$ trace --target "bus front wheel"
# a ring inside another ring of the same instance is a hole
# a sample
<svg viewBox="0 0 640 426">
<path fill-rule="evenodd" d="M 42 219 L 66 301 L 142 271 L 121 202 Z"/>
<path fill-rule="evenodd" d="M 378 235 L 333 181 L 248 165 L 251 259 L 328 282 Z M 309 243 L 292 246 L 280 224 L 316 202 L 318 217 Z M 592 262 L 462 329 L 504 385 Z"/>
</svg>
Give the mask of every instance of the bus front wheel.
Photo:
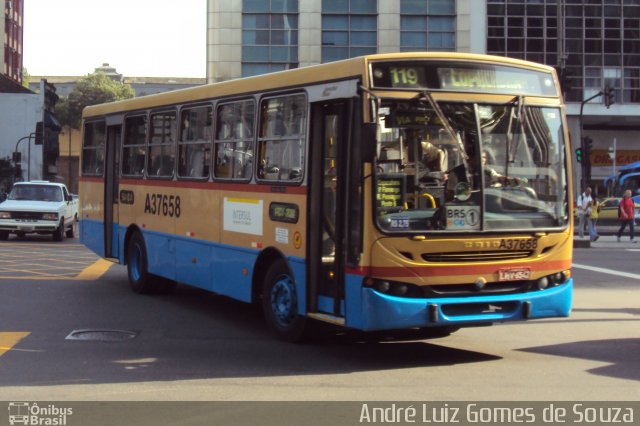
<svg viewBox="0 0 640 426">
<path fill-rule="evenodd" d="M 268 269 L 264 279 L 262 297 L 263 309 L 266 321 L 269 328 L 279 339 L 291 342 L 296 342 L 302 340 L 306 324 L 306 318 L 298 314 L 298 298 L 295 283 L 286 263 L 283 259 L 277 259 Z"/>
<path fill-rule="evenodd" d="M 131 237 L 128 247 L 127 256 L 127 269 L 130 286 L 134 292 L 141 294 L 146 294 L 151 292 L 152 288 L 150 281 L 150 275 L 147 270 L 148 263 L 145 244 L 142 236 L 139 232 L 135 232 Z"/>
</svg>

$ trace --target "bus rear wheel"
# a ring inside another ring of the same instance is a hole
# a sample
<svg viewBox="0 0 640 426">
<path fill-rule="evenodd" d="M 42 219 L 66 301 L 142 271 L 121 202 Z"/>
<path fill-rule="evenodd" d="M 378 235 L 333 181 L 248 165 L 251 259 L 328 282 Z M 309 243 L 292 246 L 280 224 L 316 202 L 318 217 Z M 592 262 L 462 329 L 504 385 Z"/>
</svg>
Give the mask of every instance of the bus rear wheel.
<svg viewBox="0 0 640 426">
<path fill-rule="evenodd" d="M 150 278 L 147 268 L 148 263 L 146 249 L 143 237 L 139 232 L 135 232 L 131 237 L 128 245 L 127 256 L 127 269 L 130 286 L 134 292 L 141 294 L 146 294 L 151 293 L 152 289 Z"/>
<path fill-rule="evenodd" d="M 306 318 L 298 314 L 298 298 L 295 283 L 287 265 L 283 259 L 277 259 L 268 269 L 263 282 L 262 301 L 265 319 L 269 328 L 275 335 L 278 339 L 291 342 L 297 342 L 303 339 L 306 323 Z"/>
</svg>

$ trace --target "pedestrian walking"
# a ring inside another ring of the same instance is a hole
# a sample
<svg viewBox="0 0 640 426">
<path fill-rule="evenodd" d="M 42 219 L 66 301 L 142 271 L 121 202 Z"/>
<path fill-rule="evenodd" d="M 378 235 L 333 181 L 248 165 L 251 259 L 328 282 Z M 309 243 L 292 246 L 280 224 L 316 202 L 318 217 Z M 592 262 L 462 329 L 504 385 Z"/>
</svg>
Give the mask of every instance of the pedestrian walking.
<svg viewBox="0 0 640 426">
<path fill-rule="evenodd" d="M 591 220 L 593 229 L 593 231 L 595 235 L 594 239 L 591 241 L 597 241 L 599 238 L 599 234 L 597 228 L 597 224 L 599 216 L 600 208 L 601 208 L 600 204 L 597 199 L 597 197 L 594 193 L 594 195 L 592 198 L 591 216 Z"/>
<path fill-rule="evenodd" d="M 635 208 L 635 204 L 631 197 L 632 193 L 629 189 L 624 192 L 623 198 L 620 202 L 618 209 L 618 213 L 619 219 L 621 224 L 617 234 L 617 241 L 620 242 L 622 234 L 628 224 L 630 231 L 630 239 L 632 243 L 636 243 L 634 232 Z"/>
<path fill-rule="evenodd" d="M 580 239 L 584 238 L 584 227 L 586 222 L 588 229 L 590 241 L 595 241 L 599 238 L 594 227 L 591 217 L 592 213 L 593 199 L 591 195 L 592 192 L 591 187 L 586 187 L 585 191 L 581 195 L 578 199 L 578 210 L 579 226 L 578 224 Z"/>
</svg>

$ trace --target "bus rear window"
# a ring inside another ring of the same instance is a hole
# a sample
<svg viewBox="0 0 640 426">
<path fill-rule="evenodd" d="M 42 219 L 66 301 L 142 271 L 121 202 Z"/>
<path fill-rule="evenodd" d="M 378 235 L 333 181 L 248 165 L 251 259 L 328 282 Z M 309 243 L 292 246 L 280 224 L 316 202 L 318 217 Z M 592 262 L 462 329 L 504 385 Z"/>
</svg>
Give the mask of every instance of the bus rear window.
<svg viewBox="0 0 640 426">
<path fill-rule="evenodd" d="M 82 154 L 82 174 L 85 176 L 102 176 L 104 169 L 104 159 L 106 135 L 105 132 L 105 121 L 101 121 L 97 122 L 86 123 L 84 129 L 83 149 Z"/>
</svg>

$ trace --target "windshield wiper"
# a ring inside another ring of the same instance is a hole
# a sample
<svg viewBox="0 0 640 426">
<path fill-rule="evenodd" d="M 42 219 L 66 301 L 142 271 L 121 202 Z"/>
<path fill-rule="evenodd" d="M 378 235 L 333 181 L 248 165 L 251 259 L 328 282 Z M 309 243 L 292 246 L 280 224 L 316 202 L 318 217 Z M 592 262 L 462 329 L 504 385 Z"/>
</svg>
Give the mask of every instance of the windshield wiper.
<svg viewBox="0 0 640 426">
<path fill-rule="evenodd" d="M 512 121 L 509 125 L 509 128 L 507 132 L 506 153 L 505 175 L 509 177 L 509 164 L 513 161 L 515 161 L 515 151 L 514 154 L 514 158 L 512 161 L 511 152 L 511 147 L 514 137 L 514 133 L 516 137 L 514 150 L 517 150 L 521 139 L 518 135 L 522 134 L 523 119 L 522 121 L 524 103 L 524 99 L 522 95 L 518 95 L 509 103 L 513 104 L 516 108 L 516 114 L 515 118 L 516 122 L 515 133 L 510 131 L 513 123 Z"/>
<path fill-rule="evenodd" d="M 420 100 L 426 99 L 435 112 L 447 132 L 456 143 L 459 149 L 461 154 L 466 176 L 468 182 L 471 182 L 471 173 L 469 165 L 469 157 L 462 141 L 458 133 L 454 130 L 449 121 L 436 101 L 435 101 L 430 92 L 425 90 L 416 97 Z"/>
</svg>

